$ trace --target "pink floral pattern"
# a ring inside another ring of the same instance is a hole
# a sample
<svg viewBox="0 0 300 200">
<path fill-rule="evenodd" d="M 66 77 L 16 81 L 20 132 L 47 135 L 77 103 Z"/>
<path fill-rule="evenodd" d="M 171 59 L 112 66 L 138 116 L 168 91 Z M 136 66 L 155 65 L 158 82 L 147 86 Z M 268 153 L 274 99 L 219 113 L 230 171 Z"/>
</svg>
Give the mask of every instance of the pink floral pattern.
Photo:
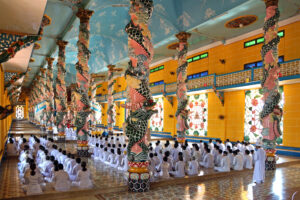
<svg viewBox="0 0 300 200">
<path fill-rule="evenodd" d="M 208 99 L 207 94 L 196 94 L 194 95 L 188 96 L 188 102 L 187 109 L 189 110 L 188 119 L 189 128 L 186 132 L 187 135 L 196 136 L 207 136 L 207 124 L 208 104 Z"/>
<path fill-rule="evenodd" d="M 162 132 L 163 130 L 164 120 L 163 122 L 164 116 L 164 99 L 165 98 L 162 97 L 154 99 L 155 103 L 156 102 L 154 109 L 155 110 L 159 111 L 151 117 L 150 122 L 150 130 L 153 131 L 157 131 Z"/>
<path fill-rule="evenodd" d="M 264 104 L 263 99 L 263 93 L 262 89 L 251 89 L 253 90 L 249 90 L 245 91 L 245 112 L 244 133 L 244 138 L 246 141 L 253 142 L 253 143 L 257 141 L 257 139 L 262 138 L 262 134 L 261 133 L 263 128 L 261 124 L 259 115 L 262 110 Z M 279 103 L 279 107 L 283 107 L 284 103 L 284 96 L 283 89 L 281 86 L 279 90 L 282 97 Z M 280 127 L 282 131 L 283 129 L 283 119 L 280 124 Z M 282 142 L 282 135 L 280 140 L 279 138 L 279 144 L 281 140 Z"/>
</svg>

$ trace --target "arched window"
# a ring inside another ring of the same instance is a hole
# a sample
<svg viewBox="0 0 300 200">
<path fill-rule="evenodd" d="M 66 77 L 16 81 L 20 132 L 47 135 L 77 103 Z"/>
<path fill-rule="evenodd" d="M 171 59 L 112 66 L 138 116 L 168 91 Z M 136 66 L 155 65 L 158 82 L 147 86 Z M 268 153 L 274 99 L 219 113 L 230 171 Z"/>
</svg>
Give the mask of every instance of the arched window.
<svg viewBox="0 0 300 200">
<path fill-rule="evenodd" d="M 17 105 L 16 108 L 16 118 L 19 119 L 23 119 L 24 117 L 24 106 L 20 105 Z"/>
</svg>

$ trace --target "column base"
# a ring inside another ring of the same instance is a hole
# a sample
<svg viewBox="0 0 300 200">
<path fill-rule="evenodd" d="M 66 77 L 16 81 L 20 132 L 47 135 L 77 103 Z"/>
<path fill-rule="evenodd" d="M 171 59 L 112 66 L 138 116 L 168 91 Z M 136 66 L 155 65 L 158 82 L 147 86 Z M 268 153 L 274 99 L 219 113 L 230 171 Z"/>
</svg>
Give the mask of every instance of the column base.
<svg viewBox="0 0 300 200">
<path fill-rule="evenodd" d="M 128 187 L 129 191 L 134 192 L 146 192 L 150 190 L 150 176 L 149 172 L 143 173 L 141 173 L 129 172 L 128 183 Z"/>
<path fill-rule="evenodd" d="M 149 162 L 128 162 L 129 167 L 128 172 L 128 190 L 134 192 L 145 192 L 149 191 L 150 187 L 150 174 L 148 170 L 148 168 Z"/>
<path fill-rule="evenodd" d="M 60 143 L 64 143 L 65 141 L 65 136 L 57 136 L 57 142 Z"/>
<path fill-rule="evenodd" d="M 265 163 L 265 170 L 268 171 L 272 170 L 276 170 L 276 157 L 274 156 L 267 156 Z"/>
<path fill-rule="evenodd" d="M 77 155 L 80 157 L 90 157 L 89 148 L 87 147 L 77 147 Z"/>
</svg>

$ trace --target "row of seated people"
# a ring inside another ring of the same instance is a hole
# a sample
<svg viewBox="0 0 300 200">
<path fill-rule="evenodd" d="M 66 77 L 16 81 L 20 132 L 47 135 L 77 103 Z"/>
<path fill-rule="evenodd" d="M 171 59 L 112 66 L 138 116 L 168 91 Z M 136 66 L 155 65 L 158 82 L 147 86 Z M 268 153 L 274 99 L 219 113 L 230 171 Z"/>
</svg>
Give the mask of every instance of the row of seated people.
<svg viewBox="0 0 300 200">
<path fill-rule="evenodd" d="M 86 162 L 81 162 L 80 158 L 75 159 L 74 155 L 63 150 L 58 148 L 53 142 L 54 142 L 52 138 L 42 138 L 38 139 L 37 137 L 33 136 L 34 140 L 30 139 L 28 143 L 27 142 L 23 145 L 24 149 L 20 151 L 18 167 L 20 179 L 23 185 L 23 188 L 27 195 L 40 194 L 45 189 L 47 185 L 54 188 L 57 191 L 66 191 L 70 190 L 71 186 L 82 188 L 90 188 L 93 186 L 90 175 L 90 172 L 87 168 Z M 39 144 L 38 150 L 30 147 L 35 147 Z M 9 144 L 14 144 L 12 137 Z M 51 147 L 47 147 L 52 143 Z"/>
<path fill-rule="evenodd" d="M 223 144 L 221 147 L 222 142 L 218 140 L 213 146 L 213 149 L 210 143 L 203 143 L 201 140 L 200 144 L 194 144 L 193 143 L 191 147 L 187 141 L 182 145 L 175 141 L 174 145 L 172 146 L 169 141 L 165 142 L 164 149 L 158 140 L 156 143 L 156 147 L 153 149 L 151 142 L 150 145 L 150 152 L 149 156 L 150 162 L 149 169 L 153 177 L 169 178 L 171 175 L 177 177 L 183 177 L 186 175 L 192 176 L 193 175 L 198 175 L 201 167 L 206 168 L 213 168 L 217 171 L 225 172 L 230 171 L 230 169 L 236 170 L 251 169 L 253 168 L 253 158 L 254 150 L 250 150 L 247 146 L 250 145 L 244 143 L 239 146 L 242 151 L 237 148 L 237 144 L 233 146 L 232 145 L 228 145 L 224 148 L 228 149 L 223 151 L 222 148 Z"/>
</svg>

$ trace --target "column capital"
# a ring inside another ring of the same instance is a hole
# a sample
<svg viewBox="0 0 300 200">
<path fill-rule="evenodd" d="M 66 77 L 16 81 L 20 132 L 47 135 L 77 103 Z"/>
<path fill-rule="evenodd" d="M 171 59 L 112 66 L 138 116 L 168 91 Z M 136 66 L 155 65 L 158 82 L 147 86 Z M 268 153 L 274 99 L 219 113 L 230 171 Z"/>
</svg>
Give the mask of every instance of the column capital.
<svg viewBox="0 0 300 200">
<path fill-rule="evenodd" d="M 46 57 L 45 59 L 50 67 L 51 66 L 52 66 L 54 59 L 55 58 L 50 57 Z"/>
<path fill-rule="evenodd" d="M 280 0 L 264 0 L 266 7 L 267 8 L 271 6 L 278 6 L 278 1 Z"/>
<path fill-rule="evenodd" d="M 180 33 L 176 34 L 177 39 L 178 37 L 179 42 L 187 42 L 188 39 L 191 35 L 191 33 L 183 32 L 178 32 Z"/>
<path fill-rule="evenodd" d="M 77 14 L 76 12 L 76 16 L 80 19 L 80 23 L 84 23 L 88 22 L 91 16 L 93 15 L 94 11 L 81 8 L 79 8 Z"/>
<path fill-rule="evenodd" d="M 65 48 L 68 43 L 67 41 L 61 40 L 57 40 L 56 44 L 58 45 L 60 50 Z"/>
</svg>

